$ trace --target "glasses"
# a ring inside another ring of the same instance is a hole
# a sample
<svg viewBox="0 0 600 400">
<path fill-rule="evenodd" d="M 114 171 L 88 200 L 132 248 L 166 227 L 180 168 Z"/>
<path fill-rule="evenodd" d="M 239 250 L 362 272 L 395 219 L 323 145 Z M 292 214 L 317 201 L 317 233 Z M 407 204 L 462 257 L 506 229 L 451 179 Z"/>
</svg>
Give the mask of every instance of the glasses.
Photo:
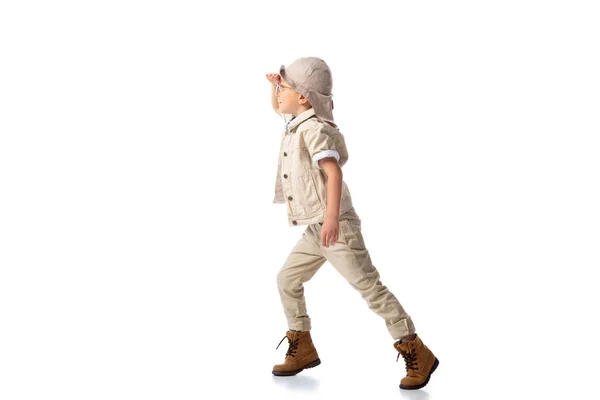
<svg viewBox="0 0 600 400">
<path fill-rule="evenodd" d="M 293 88 L 286 86 L 278 84 L 276 86 L 276 94 L 280 94 L 278 93 L 282 90 L 279 88 L 284 88 L 291 89 Z"/>
</svg>

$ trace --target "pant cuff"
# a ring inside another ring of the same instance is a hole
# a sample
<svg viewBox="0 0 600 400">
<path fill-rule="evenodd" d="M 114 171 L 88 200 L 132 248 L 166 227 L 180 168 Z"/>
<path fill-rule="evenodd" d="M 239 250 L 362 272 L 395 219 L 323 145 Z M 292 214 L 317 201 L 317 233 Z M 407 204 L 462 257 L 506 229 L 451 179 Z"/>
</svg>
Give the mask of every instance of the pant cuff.
<svg viewBox="0 0 600 400">
<path fill-rule="evenodd" d="M 397 322 L 392 324 L 387 327 L 390 334 L 394 340 L 400 340 L 403 336 L 411 335 L 415 333 L 415 328 L 412 320 L 410 316 L 406 316 L 408 317 L 402 319 Z"/>
<path fill-rule="evenodd" d="M 303 317 L 299 318 L 287 318 L 288 324 L 288 329 L 290 330 L 303 331 L 309 331 L 311 328 L 311 321 L 309 317 Z"/>
</svg>

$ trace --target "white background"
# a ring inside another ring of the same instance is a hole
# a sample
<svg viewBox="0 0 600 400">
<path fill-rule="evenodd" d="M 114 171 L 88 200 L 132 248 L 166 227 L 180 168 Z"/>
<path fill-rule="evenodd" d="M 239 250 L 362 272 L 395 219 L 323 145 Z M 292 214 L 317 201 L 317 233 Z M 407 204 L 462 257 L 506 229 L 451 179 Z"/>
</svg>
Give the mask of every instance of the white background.
<svg viewBox="0 0 600 400">
<path fill-rule="evenodd" d="M 467 399 L 542 398 L 597 399 L 598 317 L 597 270 L 600 266 L 600 118 L 599 8 L 591 1 L 322 2 L 240 1 L 5 2 L 0 7 L 0 399 L 93 399 L 352 398 Z M 291 378 L 273 378 L 272 365 L 283 361 L 287 341 L 275 350 L 287 327 L 276 285 L 276 274 L 306 227 L 288 227 L 285 205 L 272 204 L 282 119 L 271 110 L 267 74 L 304 56 L 322 57 L 334 76 L 335 119 L 345 137 L 350 157 L 342 172 L 363 225 L 365 241 L 381 277 L 413 318 L 418 332 L 441 362 L 427 387 L 412 393 L 397 388 L 405 369 L 383 322 L 328 262 L 305 287 L 312 334 L 323 364 Z"/>
</svg>

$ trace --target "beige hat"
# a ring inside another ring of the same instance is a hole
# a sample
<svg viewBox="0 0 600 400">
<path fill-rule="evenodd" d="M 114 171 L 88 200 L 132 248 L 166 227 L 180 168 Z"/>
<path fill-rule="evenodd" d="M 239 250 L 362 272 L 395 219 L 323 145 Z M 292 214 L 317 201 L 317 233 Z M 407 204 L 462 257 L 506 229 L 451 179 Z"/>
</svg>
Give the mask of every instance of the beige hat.
<svg viewBox="0 0 600 400">
<path fill-rule="evenodd" d="M 286 67 L 282 65 L 279 73 L 287 83 L 288 82 L 295 91 L 305 96 L 313 107 L 316 116 L 336 128 L 332 112 L 333 108 L 332 91 L 332 75 L 330 70 L 326 63 L 322 59 L 315 57 L 307 57 L 298 59 Z"/>
</svg>

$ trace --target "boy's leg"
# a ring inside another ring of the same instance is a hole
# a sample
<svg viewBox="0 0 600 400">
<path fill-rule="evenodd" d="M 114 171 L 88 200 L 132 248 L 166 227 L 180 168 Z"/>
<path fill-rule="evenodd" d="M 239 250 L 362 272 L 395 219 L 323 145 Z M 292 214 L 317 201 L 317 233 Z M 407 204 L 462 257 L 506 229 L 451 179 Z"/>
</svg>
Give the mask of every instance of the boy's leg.
<svg viewBox="0 0 600 400">
<path fill-rule="evenodd" d="M 348 216 L 342 215 L 339 222 L 340 233 L 338 241 L 330 247 L 321 247 L 323 254 L 339 273 L 346 278 L 352 287 L 359 291 L 361 295 L 366 301 L 371 310 L 384 319 L 388 330 L 394 340 L 399 340 L 403 337 L 416 333 L 412 319 L 405 311 L 397 299 L 380 280 L 379 273 L 372 263 L 361 233 L 360 220 L 356 215 Z"/>
<path fill-rule="evenodd" d="M 415 327 L 410 317 L 405 311 L 393 294 L 381 283 L 378 272 L 372 264 L 362 236 L 360 227 L 361 221 L 352 210 L 340 217 L 340 238 L 334 245 L 327 248 L 321 247 L 323 253 L 327 259 L 348 281 L 353 287 L 359 291 L 371 309 L 385 320 L 388 330 L 395 342 L 394 347 L 404 359 L 406 364 L 406 376 L 401 379 L 400 389 L 419 389 L 427 385 L 432 374 L 440 362 L 416 334 L 412 340 L 401 341 L 402 337 L 407 339 L 415 333 Z"/>
<path fill-rule="evenodd" d="M 292 250 L 277 276 L 277 283 L 280 296 L 284 309 L 288 324 L 289 330 L 300 331 L 307 331 L 311 329 L 311 321 L 307 313 L 305 300 L 303 283 L 309 281 L 323 264 L 326 260 L 319 248 L 316 236 L 317 229 L 314 225 L 319 226 L 318 223 L 307 227 L 301 238 Z"/>
</svg>

